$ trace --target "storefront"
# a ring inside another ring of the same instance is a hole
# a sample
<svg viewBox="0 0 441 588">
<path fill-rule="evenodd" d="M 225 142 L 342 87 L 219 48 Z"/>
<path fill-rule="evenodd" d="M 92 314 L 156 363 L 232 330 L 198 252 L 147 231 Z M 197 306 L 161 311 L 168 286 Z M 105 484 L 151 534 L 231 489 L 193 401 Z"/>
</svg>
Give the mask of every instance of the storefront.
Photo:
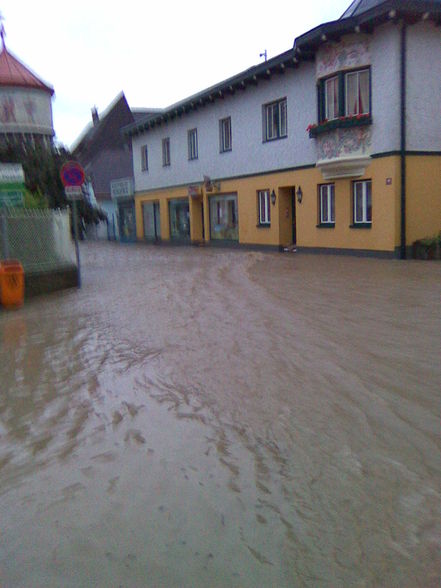
<svg viewBox="0 0 441 588">
<path fill-rule="evenodd" d="M 135 212 L 134 205 L 133 201 L 131 202 L 121 202 L 118 204 L 119 222 L 120 240 L 123 242 L 132 242 L 136 241 L 136 233 Z"/>
<path fill-rule="evenodd" d="M 190 241 L 190 212 L 188 198 L 184 199 L 175 199 L 169 201 L 170 232 L 170 238 L 174 240 L 186 241 Z"/>
<path fill-rule="evenodd" d="M 237 194 L 227 194 L 229 195 L 209 196 L 210 221 L 210 238 L 213 240 L 238 241 L 239 236 L 238 229 Z"/>
<path fill-rule="evenodd" d="M 134 197 L 133 180 L 132 178 L 122 178 L 124 179 L 112 180 L 111 183 L 111 194 L 112 200 L 117 204 L 118 225 L 119 235 L 121 242 L 132 242 L 136 241 L 136 221 Z"/>
</svg>

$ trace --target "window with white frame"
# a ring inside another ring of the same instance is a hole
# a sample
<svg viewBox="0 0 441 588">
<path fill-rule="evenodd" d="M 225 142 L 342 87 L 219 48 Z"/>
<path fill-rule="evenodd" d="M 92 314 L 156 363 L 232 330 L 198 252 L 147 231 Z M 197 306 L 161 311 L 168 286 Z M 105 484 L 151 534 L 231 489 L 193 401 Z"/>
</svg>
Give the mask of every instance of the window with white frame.
<svg viewBox="0 0 441 588">
<path fill-rule="evenodd" d="M 334 120 L 341 117 L 351 117 L 361 115 L 371 115 L 371 110 L 370 97 L 371 91 L 370 72 L 370 68 L 363 68 L 365 69 L 347 72 L 339 72 L 331 77 L 319 81 L 319 123 L 328 120 Z"/>
<path fill-rule="evenodd" d="M 258 215 L 259 225 L 269 226 L 271 221 L 270 206 L 270 190 L 259 190 L 258 193 Z"/>
<path fill-rule="evenodd" d="M 334 225 L 335 221 L 335 188 L 334 184 L 325 184 L 319 186 L 319 221 L 321 225 Z"/>
<path fill-rule="evenodd" d="M 164 138 L 162 141 L 162 156 L 163 166 L 170 166 L 170 138 Z"/>
<path fill-rule="evenodd" d="M 263 106 L 263 137 L 264 141 L 268 141 L 282 138 L 287 136 L 287 99 L 284 98 Z"/>
<path fill-rule="evenodd" d="M 371 225 L 372 221 L 372 184 L 371 180 L 363 180 L 353 182 L 353 201 L 354 225 Z"/>
<path fill-rule="evenodd" d="M 361 114 L 368 114 L 370 110 L 369 105 L 369 70 L 364 70 L 360 71 L 350 72 L 345 74 L 345 115 L 349 116 Z"/>
<path fill-rule="evenodd" d="M 232 136 L 231 117 L 220 119 L 219 124 L 220 146 L 220 151 L 221 153 L 233 150 L 232 149 Z"/>
<path fill-rule="evenodd" d="M 324 95 L 325 101 L 325 114 L 324 118 L 331 120 L 335 119 L 339 117 L 339 81 L 338 76 L 335 76 L 326 80 L 325 81 Z"/>
<path fill-rule="evenodd" d="M 198 159 L 198 143 L 197 130 L 195 127 L 194 129 L 188 130 L 188 158 L 189 160 L 193 160 Z"/>
<path fill-rule="evenodd" d="M 142 147 L 141 145 L 141 170 L 144 171 L 148 171 L 148 149 L 147 145 L 143 145 Z"/>
</svg>

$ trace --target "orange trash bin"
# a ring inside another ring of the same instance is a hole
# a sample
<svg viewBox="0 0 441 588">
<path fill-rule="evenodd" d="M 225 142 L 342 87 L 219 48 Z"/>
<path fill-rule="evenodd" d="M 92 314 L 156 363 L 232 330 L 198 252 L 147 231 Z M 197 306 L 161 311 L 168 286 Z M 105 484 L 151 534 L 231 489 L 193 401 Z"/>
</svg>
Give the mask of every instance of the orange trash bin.
<svg viewBox="0 0 441 588">
<path fill-rule="evenodd" d="M 23 305 L 24 297 L 24 271 L 21 263 L 17 260 L 0 260 L 0 301 L 3 306 L 7 308 L 17 308 Z"/>
</svg>

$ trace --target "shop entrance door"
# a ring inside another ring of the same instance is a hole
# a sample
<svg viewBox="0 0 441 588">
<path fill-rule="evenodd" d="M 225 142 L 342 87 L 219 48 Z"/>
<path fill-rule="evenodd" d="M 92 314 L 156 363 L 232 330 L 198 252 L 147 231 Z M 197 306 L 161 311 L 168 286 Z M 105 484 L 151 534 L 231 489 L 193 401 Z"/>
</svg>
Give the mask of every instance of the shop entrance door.
<svg viewBox="0 0 441 588">
<path fill-rule="evenodd" d="M 132 242 L 136 241 L 136 227 L 135 214 L 134 203 L 128 202 L 123 204 L 119 204 L 118 208 L 119 216 L 119 224 L 120 240 L 123 242 Z"/>
<path fill-rule="evenodd" d="M 219 196 L 211 196 L 209 200 L 210 212 L 210 240 L 238 241 L 239 236 L 238 225 L 237 196 L 236 193 Z"/>
<path fill-rule="evenodd" d="M 161 236 L 160 229 L 160 211 L 159 202 L 145 202 L 142 206 L 143 212 L 143 216 L 144 238 L 149 241 L 156 241 L 160 240 Z"/>
<path fill-rule="evenodd" d="M 170 233 L 171 239 L 185 241 L 190 241 L 190 220 L 189 203 L 187 199 L 169 200 L 170 228 Z"/>
</svg>

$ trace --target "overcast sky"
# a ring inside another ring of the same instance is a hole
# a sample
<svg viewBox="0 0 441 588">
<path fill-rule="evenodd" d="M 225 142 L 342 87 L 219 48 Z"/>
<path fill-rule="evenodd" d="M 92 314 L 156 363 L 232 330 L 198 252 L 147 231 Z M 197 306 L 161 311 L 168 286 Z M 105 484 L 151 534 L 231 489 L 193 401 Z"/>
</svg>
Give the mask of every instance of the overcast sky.
<svg viewBox="0 0 441 588">
<path fill-rule="evenodd" d="M 91 119 L 91 109 L 95 104 L 101 113 L 122 90 L 131 107 L 165 107 L 261 62 L 259 54 L 265 50 L 270 58 L 291 48 L 295 37 L 324 22 L 338 19 L 352 0 L 311 0 L 304 2 L 277 0 L 268 3 L 246 0 L 223 0 L 215 3 L 197 0 L 189 3 L 172 0 L 154 3 L 131 0 L 116 3 L 109 0 L 77 0 L 73 3 L 62 0 L 0 0 L 0 11 L 4 19 L 7 48 L 42 79 L 54 87 L 53 113 L 56 139 L 70 148 Z"/>
</svg>

